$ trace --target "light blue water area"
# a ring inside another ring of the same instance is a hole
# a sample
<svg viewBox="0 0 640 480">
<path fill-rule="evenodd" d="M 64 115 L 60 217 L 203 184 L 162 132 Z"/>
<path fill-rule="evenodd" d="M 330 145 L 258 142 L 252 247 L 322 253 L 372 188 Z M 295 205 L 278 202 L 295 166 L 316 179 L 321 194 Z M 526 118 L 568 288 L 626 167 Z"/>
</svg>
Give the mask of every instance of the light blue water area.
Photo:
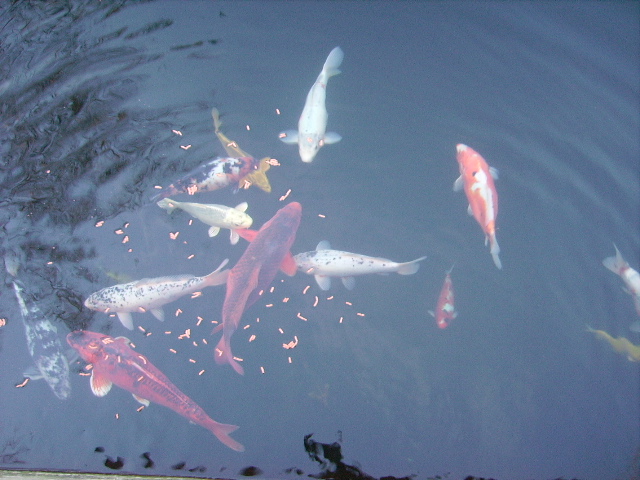
<svg viewBox="0 0 640 480">
<path fill-rule="evenodd" d="M 92 395 L 82 361 L 72 360 L 72 397 L 60 401 L 43 380 L 15 389 L 31 361 L 10 272 L 5 275 L 0 326 L 0 468 L 46 468 L 109 472 L 104 459 L 122 457 L 122 472 L 234 477 L 246 465 L 258 465 L 268 476 L 283 476 L 293 466 L 314 474 L 320 469 L 303 450 L 304 435 L 328 444 L 341 439 L 344 461 L 374 476 L 403 475 L 464 477 L 617 479 L 639 474 L 639 366 L 587 331 L 587 326 L 640 343 L 629 326 L 639 318 L 620 278 L 601 265 L 617 246 L 633 268 L 640 269 L 639 8 L 634 2 L 164 2 L 91 5 L 48 4 L 2 6 L 1 154 L 2 254 L 19 265 L 18 276 L 64 343 L 67 332 L 80 328 L 130 338 L 141 352 L 216 421 L 240 426 L 232 436 L 247 448 L 243 454 L 228 449 L 204 428 L 157 404 L 140 411 L 129 393 L 115 386 L 103 399 Z M 223 132 L 256 158 L 271 156 L 280 162 L 267 173 L 273 191 L 224 189 L 175 199 L 233 206 L 247 200 L 256 230 L 290 200 L 302 203 L 303 216 L 292 253 L 311 251 L 324 239 L 334 248 L 403 262 L 427 255 L 416 275 L 361 276 L 350 292 L 336 278 L 326 293 L 304 271 L 291 278 L 279 273 L 268 292 L 245 312 L 231 343 L 246 372 L 243 377 L 212 360 L 226 287 L 206 288 L 200 298 L 185 297 L 166 306 L 164 324 L 148 313 L 133 313 L 134 332 L 127 331 L 115 317 L 89 310 L 81 304 L 89 294 L 120 281 L 180 274 L 207 275 L 227 257 L 232 268 L 248 246 L 244 239 L 232 247 L 226 230 L 209 239 L 206 226 L 181 211 L 170 216 L 148 200 L 158 191 L 205 161 L 225 153 L 213 131 L 211 107 L 220 110 Z M 495 268 L 480 226 L 468 215 L 465 194 L 451 190 L 458 173 L 456 144 L 468 144 L 499 170 L 497 233 L 503 270 Z M 311 164 L 301 163 L 296 147 L 278 141 L 279 131 L 295 129 L 306 97 L 332 47 L 344 50 L 343 72 L 327 81 L 328 130 L 342 135 L 340 143 L 323 146 Z M 451 266 L 458 317 L 441 331 L 431 316 L 446 273 Z M 155 461 L 145 469 L 144 451 Z"/>
</svg>

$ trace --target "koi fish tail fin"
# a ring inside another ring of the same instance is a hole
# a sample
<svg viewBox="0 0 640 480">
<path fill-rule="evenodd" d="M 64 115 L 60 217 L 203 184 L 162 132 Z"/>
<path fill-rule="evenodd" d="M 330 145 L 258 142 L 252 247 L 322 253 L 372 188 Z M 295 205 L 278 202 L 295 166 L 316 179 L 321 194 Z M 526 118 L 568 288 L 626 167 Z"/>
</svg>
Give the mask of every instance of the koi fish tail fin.
<svg viewBox="0 0 640 480">
<path fill-rule="evenodd" d="M 235 360 L 231 351 L 230 345 L 228 341 L 223 334 L 215 349 L 214 358 L 216 363 L 220 365 L 227 363 L 240 375 L 244 375 L 244 371 L 242 366 Z"/>
<path fill-rule="evenodd" d="M 341 73 L 339 69 L 344 57 L 344 53 L 340 47 L 335 47 L 330 53 L 327 58 L 323 66 L 323 72 L 327 78 L 337 75 Z"/>
<path fill-rule="evenodd" d="M 165 209 L 168 213 L 172 213 L 177 207 L 176 203 L 172 200 L 167 197 L 168 198 L 164 198 L 157 202 L 157 205 L 161 208 Z"/>
<path fill-rule="evenodd" d="M 205 276 L 204 278 L 206 286 L 214 286 L 221 285 L 226 283 L 229 272 L 229 270 L 222 270 L 229 260 L 225 259 L 216 270 Z"/>
<path fill-rule="evenodd" d="M 271 186 L 269 181 L 266 175 L 266 171 L 268 171 L 271 166 L 269 157 L 264 157 L 266 158 L 261 159 L 259 163 L 258 169 L 250 173 L 242 179 L 248 181 L 253 185 L 255 185 L 267 193 L 271 193 Z M 240 188 L 243 182 L 241 179 L 241 183 Z"/>
<path fill-rule="evenodd" d="M 619 275 L 628 265 L 617 248 L 617 247 L 614 243 L 615 252 L 616 250 L 616 255 L 612 257 L 608 257 L 603 260 L 603 264 L 606 268 Z"/>
<path fill-rule="evenodd" d="M 500 248 L 496 239 L 495 235 L 490 236 L 490 252 L 492 256 L 494 263 L 498 269 L 502 269 L 502 265 L 499 257 L 500 249 Z"/>
<path fill-rule="evenodd" d="M 241 444 L 229 436 L 229 434 L 238 429 L 238 426 L 226 424 L 219 423 L 212 420 L 213 424 L 206 426 L 223 444 L 236 451 L 241 452 L 245 451 L 245 447 Z"/>
<path fill-rule="evenodd" d="M 398 268 L 397 273 L 401 275 L 409 275 L 414 274 L 418 271 L 420 264 L 418 263 L 427 258 L 428 257 L 424 256 L 409 262 L 404 263 L 400 263 Z"/>
</svg>

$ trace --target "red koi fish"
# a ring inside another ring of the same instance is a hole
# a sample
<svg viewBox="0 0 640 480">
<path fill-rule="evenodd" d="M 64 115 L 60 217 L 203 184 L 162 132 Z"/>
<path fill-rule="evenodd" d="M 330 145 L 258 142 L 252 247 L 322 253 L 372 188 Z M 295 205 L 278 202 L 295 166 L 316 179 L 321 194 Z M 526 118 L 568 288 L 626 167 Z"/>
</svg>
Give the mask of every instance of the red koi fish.
<svg viewBox="0 0 640 480">
<path fill-rule="evenodd" d="M 245 180 L 250 184 L 254 184 L 270 193 L 271 187 L 265 173 L 270 167 L 269 158 L 259 161 L 252 157 L 228 157 L 226 158 L 217 158 L 201 165 L 161 191 L 150 200 L 154 202 L 181 193 L 193 193 L 207 191 L 214 191 L 234 184 L 236 188 L 242 187 Z"/>
<path fill-rule="evenodd" d="M 453 265 L 446 273 L 446 277 L 438 299 L 435 314 L 432 310 L 428 312 L 435 317 L 438 327 L 442 329 L 446 328 L 449 324 L 449 321 L 457 317 L 457 312 L 455 311 L 454 296 L 454 292 L 451 277 L 450 275 L 453 269 Z"/>
<path fill-rule="evenodd" d="M 498 212 L 498 195 L 493 180 L 498 178 L 497 170 L 489 166 L 482 156 L 471 148 L 463 144 L 457 144 L 457 160 L 459 164 L 460 175 L 454 183 L 454 191 L 464 190 L 469 202 L 468 213 L 473 215 L 485 233 L 485 244 L 489 241 L 491 255 L 498 270 L 502 268 L 501 262 L 499 258 L 500 249 L 496 239 L 495 224 Z"/>
<path fill-rule="evenodd" d="M 208 429 L 223 443 L 230 448 L 240 452 L 244 451 L 244 447 L 228 435 L 237 429 L 237 426 L 218 423 L 212 419 L 191 399 L 182 392 L 159 370 L 148 360 L 129 346 L 129 340 L 124 337 L 112 337 L 95 332 L 78 330 L 67 334 L 67 341 L 71 347 L 78 351 L 81 357 L 92 365 L 90 385 L 93 393 L 97 396 L 105 396 L 114 384 L 132 393 L 135 399 L 146 406 L 153 402 L 166 406 L 191 421 Z"/>
<path fill-rule="evenodd" d="M 280 210 L 256 232 L 251 230 L 238 230 L 239 235 L 251 242 L 237 263 L 228 273 L 226 293 L 222 311 L 222 323 L 213 330 L 215 332 L 223 329 L 223 334 L 215 350 L 215 360 L 217 364 L 229 363 L 239 375 L 244 373 L 242 366 L 234 359 L 230 345 L 230 338 L 239 325 L 243 312 L 257 300 L 261 291 L 267 289 L 279 269 L 291 276 L 295 275 L 297 266 L 290 252 L 290 248 L 294 241 L 301 220 L 302 208 L 298 202 L 291 202 Z"/>
</svg>

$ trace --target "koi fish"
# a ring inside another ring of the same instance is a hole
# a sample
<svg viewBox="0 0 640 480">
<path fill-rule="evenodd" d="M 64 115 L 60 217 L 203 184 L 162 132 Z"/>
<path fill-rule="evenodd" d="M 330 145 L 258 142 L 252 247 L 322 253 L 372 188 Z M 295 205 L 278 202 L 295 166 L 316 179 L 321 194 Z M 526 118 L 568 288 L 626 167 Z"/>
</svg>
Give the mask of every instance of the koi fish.
<svg viewBox="0 0 640 480">
<path fill-rule="evenodd" d="M 265 172 L 271 167 L 271 157 L 263 157 L 257 164 L 257 170 L 251 172 L 239 180 L 239 186 L 244 187 L 254 185 L 268 193 L 271 193 L 271 187 Z M 226 152 L 231 157 L 254 157 L 241 149 L 235 141 L 230 140 L 220 131 L 221 123 L 219 117 L 219 111 L 214 107 L 211 112 L 213 120 L 215 133 Z"/>
<path fill-rule="evenodd" d="M 497 269 L 503 268 L 499 257 L 500 249 L 496 239 L 495 224 L 498 212 L 498 196 L 493 179 L 498 179 L 498 171 L 488 165 L 481 155 L 471 148 L 463 144 L 458 144 L 456 148 L 457 152 L 457 160 L 459 164 L 460 175 L 454 183 L 454 191 L 464 190 L 469 202 L 468 213 L 473 215 L 485 233 L 485 243 L 490 242 L 490 252 Z"/>
<path fill-rule="evenodd" d="M 640 362 L 640 345 L 636 345 L 632 343 L 626 338 L 622 337 L 614 338 L 605 331 L 592 329 L 591 327 L 587 327 L 588 331 L 593 333 L 600 339 L 608 342 L 616 352 L 627 355 L 627 360 L 635 362 Z"/>
<path fill-rule="evenodd" d="M 633 298 L 635 307 L 638 314 L 640 315 L 640 273 L 629 266 L 629 264 L 625 261 L 620 252 L 614 243 L 614 246 L 616 253 L 615 257 L 608 257 L 603 260 L 603 265 L 608 269 L 620 276 L 626 285 L 626 290 Z"/>
<path fill-rule="evenodd" d="M 355 285 L 354 276 L 368 274 L 384 274 L 395 272 L 401 275 L 410 275 L 416 273 L 419 268 L 419 262 L 426 259 L 426 255 L 412 261 L 403 263 L 397 263 L 387 259 L 367 256 L 343 251 L 332 250 L 328 241 L 321 241 L 317 246 L 315 251 L 301 253 L 294 256 L 298 270 L 313 275 L 319 287 L 323 290 L 328 290 L 331 285 L 331 277 L 340 277 L 344 286 L 349 290 L 353 289 Z"/>
<path fill-rule="evenodd" d="M 444 329 L 449 325 L 449 321 L 457 317 L 457 312 L 455 311 L 454 292 L 451 277 L 450 275 L 453 269 L 453 265 L 446 273 L 446 277 L 439 296 L 436 308 L 436 312 L 430 311 L 429 312 L 436 320 L 436 322 L 439 328 Z"/>
<path fill-rule="evenodd" d="M 150 200 L 157 201 L 181 193 L 193 194 L 197 192 L 214 191 L 234 184 L 239 189 L 252 173 L 256 175 L 263 174 L 271 165 L 267 162 L 258 162 L 252 157 L 229 157 L 214 159 L 196 168 L 183 177 L 162 190 Z"/>
<path fill-rule="evenodd" d="M 228 274 L 227 288 L 222 310 L 222 323 L 214 329 L 214 333 L 222 329 L 223 334 L 215 349 L 215 360 L 217 364 L 229 363 L 239 375 L 244 373 L 242 366 L 234 359 L 230 345 L 230 338 L 239 325 L 243 312 L 257 300 L 263 290 L 267 289 L 279 269 L 292 277 L 296 272 L 296 266 L 289 249 L 294 241 L 301 220 L 302 208 L 298 202 L 291 202 L 280 210 L 257 231 L 249 230 L 239 231 L 240 235 L 251 242 L 237 263 Z"/>
<path fill-rule="evenodd" d="M 339 67 L 342 62 L 344 54 L 340 47 L 335 47 L 328 56 L 324 64 L 323 68 L 316 81 L 308 93 L 304 107 L 298 123 L 298 131 L 292 130 L 281 132 L 278 137 L 286 144 L 298 144 L 300 157 L 303 162 L 310 163 L 323 145 L 336 143 L 341 140 L 341 136 L 334 132 L 326 132 L 326 127 L 328 116 L 325 104 L 326 96 L 326 88 L 329 78 L 340 73 Z"/>
<path fill-rule="evenodd" d="M 67 341 L 80 355 L 84 360 L 92 365 L 90 383 L 92 392 L 99 397 L 105 396 L 114 384 L 130 392 L 138 402 L 146 406 L 153 402 L 171 409 L 180 415 L 212 432 L 220 441 L 233 450 L 243 452 L 245 447 L 229 436 L 238 426 L 218 423 L 209 417 L 202 408 L 180 390 L 157 368 L 144 356 L 138 353 L 129 346 L 130 341 L 124 337 L 113 337 L 95 332 L 79 330 L 67 334 Z"/>
<path fill-rule="evenodd" d="M 221 125 L 218 110 L 213 107 L 212 112 L 215 134 L 229 157 L 214 159 L 196 168 L 180 179 L 153 196 L 151 201 L 157 201 L 181 193 L 193 194 L 197 192 L 218 190 L 234 184 L 237 189 L 254 185 L 268 193 L 272 190 L 266 174 L 271 165 L 271 158 L 267 157 L 258 160 L 240 148 L 237 143 L 229 139 L 219 130 Z"/>
<path fill-rule="evenodd" d="M 25 372 L 25 376 L 35 380 L 43 377 L 58 399 L 65 399 L 70 396 L 71 388 L 69 377 L 69 366 L 67 358 L 63 352 L 62 345 L 55 325 L 45 317 L 35 301 L 26 294 L 24 286 L 19 280 L 15 279 L 13 283 L 14 292 L 18 301 L 25 330 L 28 349 L 36 368 L 33 372 L 29 371 Z"/>
<path fill-rule="evenodd" d="M 194 203 L 186 202 L 178 202 L 169 198 L 165 198 L 157 202 L 158 206 L 166 210 L 170 213 L 176 209 L 181 209 L 209 226 L 208 235 L 212 237 L 216 236 L 222 227 L 230 230 L 230 242 L 234 245 L 238 242 L 239 236 L 236 230 L 249 228 L 254 220 L 245 212 L 248 206 L 247 202 L 242 203 L 233 208 L 223 205 Z"/>
<path fill-rule="evenodd" d="M 106 313 L 113 312 L 117 314 L 122 324 L 130 330 L 134 329 L 130 312 L 137 311 L 143 312 L 148 310 L 160 321 L 164 321 L 164 312 L 161 307 L 185 295 L 190 294 L 206 287 L 224 284 L 227 278 L 228 270 L 221 270 L 229 260 L 225 259 L 219 267 L 208 275 L 201 277 L 196 277 L 192 275 L 180 275 L 142 279 L 133 282 L 107 287 L 92 294 L 85 300 L 84 305 L 89 309 Z"/>
</svg>

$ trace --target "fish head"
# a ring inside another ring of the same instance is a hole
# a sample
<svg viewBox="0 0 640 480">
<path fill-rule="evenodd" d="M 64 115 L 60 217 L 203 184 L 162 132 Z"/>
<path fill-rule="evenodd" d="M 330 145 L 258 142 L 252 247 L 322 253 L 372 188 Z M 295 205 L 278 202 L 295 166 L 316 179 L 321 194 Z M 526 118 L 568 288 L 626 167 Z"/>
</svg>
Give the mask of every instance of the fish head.
<svg viewBox="0 0 640 480">
<path fill-rule="evenodd" d="M 299 138 L 299 154 L 303 162 L 307 163 L 311 163 L 321 147 L 324 145 L 323 135 L 307 134 Z"/>
<path fill-rule="evenodd" d="M 249 215 L 241 211 L 235 209 L 231 209 L 226 213 L 225 221 L 234 229 L 239 228 L 246 229 L 252 226 L 253 220 Z"/>
<path fill-rule="evenodd" d="M 107 335 L 83 330 L 70 332 L 67 336 L 67 341 L 70 346 L 75 349 L 86 362 L 94 363 L 103 358 L 105 354 L 104 350 L 106 345 L 113 342 L 113 338 Z"/>
<path fill-rule="evenodd" d="M 94 293 L 87 298 L 84 302 L 84 306 L 94 311 L 107 312 L 110 306 L 113 303 L 104 290 Z"/>
</svg>

